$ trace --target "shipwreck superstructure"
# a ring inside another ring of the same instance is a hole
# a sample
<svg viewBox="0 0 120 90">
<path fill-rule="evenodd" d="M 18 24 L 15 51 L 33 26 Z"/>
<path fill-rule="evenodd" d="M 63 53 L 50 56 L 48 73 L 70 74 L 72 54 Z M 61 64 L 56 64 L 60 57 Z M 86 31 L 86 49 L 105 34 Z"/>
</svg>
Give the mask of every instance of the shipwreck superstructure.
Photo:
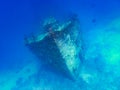
<svg viewBox="0 0 120 90">
<path fill-rule="evenodd" d="M 28 37 L 25 39 L 25 43 L 28 48 L 39 58 L 44 62 L 46 62 L 56 69 L 57 70 L 58 70 L 62 73 L 74 79 L 76 79 L 79 75 L 79 74 L 81 67 L 81 58 L 80 58 L 82 55 L 82 45 L 80 32 L 79 23 L 78 19 L 76 17 L 72 17 L 67 21 L 62 24 L 59 24 L 56 19 L 52 18 L 47 18 L 43 25 L 43 29 L 46 30 L 46 33 L 34 36 Z"/>
</svg>

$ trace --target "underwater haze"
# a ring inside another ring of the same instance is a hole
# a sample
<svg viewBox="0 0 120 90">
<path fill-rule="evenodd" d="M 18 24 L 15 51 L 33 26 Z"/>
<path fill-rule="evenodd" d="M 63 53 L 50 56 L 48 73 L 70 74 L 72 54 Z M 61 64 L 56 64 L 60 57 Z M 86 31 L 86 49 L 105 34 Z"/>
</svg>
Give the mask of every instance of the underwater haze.
<svg viewBox="0 0 120 90">
<path fill-rule="evenodd" d="M 0 3 L 0 90 L 120 90 L 120 0 L 1 0 Z M 61 22 L 66 21 L 72 15 L 77 15 L 80 22 L 80 31 L 82 36 L 84 52 L 84 57 L 81 70 L 80 68 L 80 77 L 83 81 L 74 81 L 67 78 L 58 71 L 53 69 L 52 67 L 48 67 L 41 64 L 42 59 L 37 58 L 25 45 L 24 38 L 26 35 L 30 35 L 32 33 L 44 33 L 45 31 L 41 28 L 45 19 L 49 17 L 54 17 Z"/>
</svg>

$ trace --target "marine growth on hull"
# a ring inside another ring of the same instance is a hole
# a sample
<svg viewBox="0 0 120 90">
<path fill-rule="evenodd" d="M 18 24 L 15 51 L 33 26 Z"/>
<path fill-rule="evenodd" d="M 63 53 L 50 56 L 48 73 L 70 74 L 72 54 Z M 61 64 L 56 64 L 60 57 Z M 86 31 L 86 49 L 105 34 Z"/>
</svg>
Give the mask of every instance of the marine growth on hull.
<svg viewBox="0 0 120 90">
<path fill-rule="evenodd" d="M 47 63 L 53 67 L 64 75 L 75 80 L 76 79 L 80 76 L 79 75 L 81 67 L 82 47 L 82 43 L 80 30 L 79 25 L 79 19 L 78 21 L 77 17 L 72 17 L 68 20 L 65 20 L 67 21 L 61 24 L 59 23 L 58 22 L 55 18 L 51 17 L 47 19 L 46 19 L 43 24 L 43 31 L 44 29 L 46 33 L 45 33 L 38 35 L 33 35 L 29 37 L 25 38 L 25 43 L 28 48 L 39 58 L 44 62 Z"/>
</svg>

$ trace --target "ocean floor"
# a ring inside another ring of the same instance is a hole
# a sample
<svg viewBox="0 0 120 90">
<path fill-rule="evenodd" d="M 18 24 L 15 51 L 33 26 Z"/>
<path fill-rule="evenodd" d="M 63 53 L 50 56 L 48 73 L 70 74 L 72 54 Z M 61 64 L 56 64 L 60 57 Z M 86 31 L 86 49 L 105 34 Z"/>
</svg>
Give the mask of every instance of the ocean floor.
<svg viewBox="0 0 120 90">
<path fill-rule="evenodd" d="M 90 32 L 85 32 L 84 36 L 85 52 L 85 60 L 83 64 L 83 67 L 80 72 L 80 76 L 82 79 L 82 81 L 76 80 L 78 81 L 73 81 L 61 75 L 60 76 L 60 72 L 54 72 L 54 70 L 43 68 L 37 61 L 29 62 L 28 65 L 24 66 L 22 69 L 15 71 L 6 71 L 0 74 L 0 90 L 120 90 L 120 44 L 120 18 L 118 18 L 114 20 L 107 25 L 99 27 L 97 27 L 93 30 L 88 31 Z"/>
</svg>

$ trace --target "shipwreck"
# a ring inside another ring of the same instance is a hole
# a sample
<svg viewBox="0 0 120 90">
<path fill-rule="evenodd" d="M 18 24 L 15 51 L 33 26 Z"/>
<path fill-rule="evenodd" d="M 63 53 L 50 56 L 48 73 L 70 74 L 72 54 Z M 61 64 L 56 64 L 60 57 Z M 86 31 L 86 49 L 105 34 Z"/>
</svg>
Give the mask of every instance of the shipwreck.
<svg viewBox="0 0 120 90">
<path fill-rule="evenodd" d="M 79 21 L 76 17 L 72 17 L 68 20 L 65 21 L 67 22 L 59 23 L 55 18 L 49 17 L 51 18 L 46 19 L 44 23 L 43 24 L 43 28 L 46 32 L 42 34 L 37 35 L 33 35 L 29 37 L 25 38 L 25 43 L 28 48 L 39 58 L 44 62 L 46 62 L 60 72 L 69 77 L 73 79 L 77 79 L 79 76 L 80 71 L 82 63 L 82 42 L 80 30 Z"/>
</svg>

